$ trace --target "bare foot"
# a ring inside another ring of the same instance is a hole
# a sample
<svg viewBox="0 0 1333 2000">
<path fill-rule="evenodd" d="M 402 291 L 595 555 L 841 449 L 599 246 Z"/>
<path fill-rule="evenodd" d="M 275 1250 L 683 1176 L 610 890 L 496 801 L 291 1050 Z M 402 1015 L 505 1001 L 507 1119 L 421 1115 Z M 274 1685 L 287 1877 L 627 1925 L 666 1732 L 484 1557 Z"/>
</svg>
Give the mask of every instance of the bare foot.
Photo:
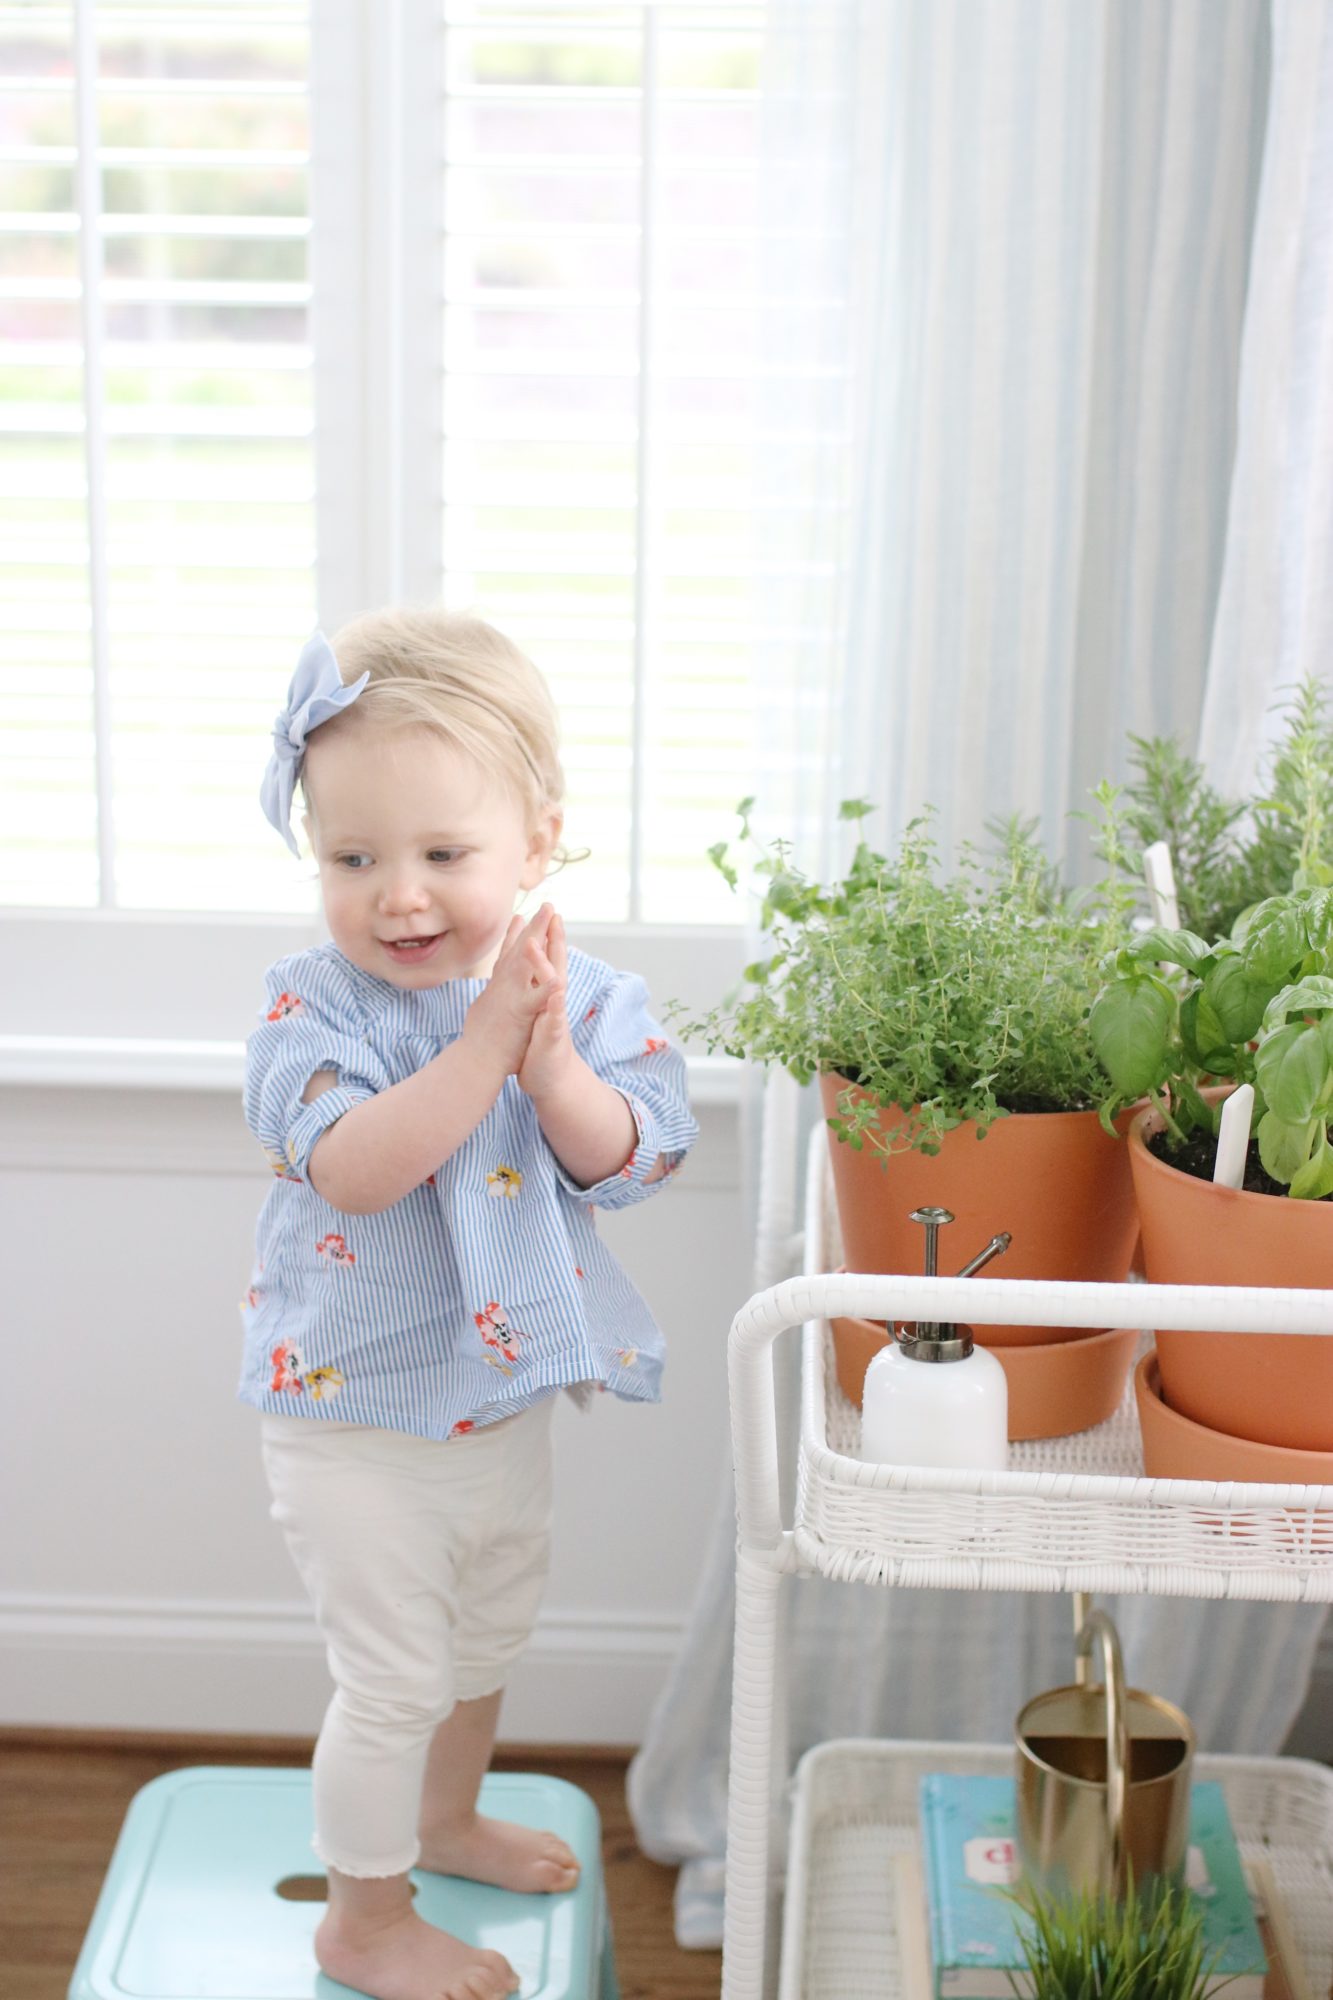
<svg viewBox="0 0 1333 2000">
<path fill-rule="evenodd" d="M 519 1991 L 519 1981 L 508 1961 L 496 1952 L 469 1946 L 406 1910 L 382 1924 L 350 1924 L 332 1910 L 319 1925 L 314 1942 L 319 1966 L 328 1976 L 379 2000 L 500 2000 Z"/>
<path fill-rule="evenodd" d="M 524 1893 L 554 1893 L 572 1889 L 579 1879 L 580 1865 L 573 1851 L 554 1834 L 474 1814 L 469 1823 L 422 1833 L 419 1867 Z"/>
</svg>

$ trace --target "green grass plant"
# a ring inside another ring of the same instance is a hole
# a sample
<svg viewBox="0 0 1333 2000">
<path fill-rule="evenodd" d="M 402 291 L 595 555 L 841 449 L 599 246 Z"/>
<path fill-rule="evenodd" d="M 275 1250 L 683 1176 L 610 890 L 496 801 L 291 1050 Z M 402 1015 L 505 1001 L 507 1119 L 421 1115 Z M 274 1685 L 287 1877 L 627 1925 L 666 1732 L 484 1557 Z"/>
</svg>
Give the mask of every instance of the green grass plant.
<svg viewBox="0 0 1333 2000">
<path fill-rule="evenodd" d="M 1059 1899 L 1025 1890 L 1018 1930 L 1026 1962 L 1023 1972 L 1009 1975 L 1017 2000 L 1205 2000 L 1228 1982 L 1216 1973 L 1216 1954 L 1209 1955 L 1203 1939 L 1203 1911 L 1188 1891 L 1174 1884 L 1161 1884 L 1142 1894 L 1131 1891 L 1123 1900 L 1081 1891 Z"/>
</svg>

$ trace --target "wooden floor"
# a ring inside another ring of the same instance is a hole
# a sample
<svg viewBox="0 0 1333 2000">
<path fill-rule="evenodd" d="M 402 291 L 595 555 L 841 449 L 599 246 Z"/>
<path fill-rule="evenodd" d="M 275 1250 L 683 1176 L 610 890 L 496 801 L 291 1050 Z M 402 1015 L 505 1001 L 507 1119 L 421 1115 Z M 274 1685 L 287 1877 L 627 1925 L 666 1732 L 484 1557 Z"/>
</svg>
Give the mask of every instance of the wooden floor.
<svg viewBox="0 0 1333 2000">
<path fill-rule="evenodd" d="M 160 1773 L 192 1764 L 302 1765 L 309 1762 L 309 1744 L 108 1737 L 34 1731 L 0 1734 L 0 1992 L 6 2000 L 65 2000 L 70 1976 L 126 1809 L 136 1790 Z M 675 1872 L 646 1860 L 636 1847 L 624 1800 L 625 1756 L 595 1754 L 572 1756 L 556 1753 L 497 1754 L 496 1769 L 541 1770 L 577 1784 L 591 1795 L 602 1818 L 605 1871 L 624 2000 L 716 2000 L 720 1987 L 720 1953 L 682 1951 L 673 1943 L 671 1902 Z"/>
</svg>

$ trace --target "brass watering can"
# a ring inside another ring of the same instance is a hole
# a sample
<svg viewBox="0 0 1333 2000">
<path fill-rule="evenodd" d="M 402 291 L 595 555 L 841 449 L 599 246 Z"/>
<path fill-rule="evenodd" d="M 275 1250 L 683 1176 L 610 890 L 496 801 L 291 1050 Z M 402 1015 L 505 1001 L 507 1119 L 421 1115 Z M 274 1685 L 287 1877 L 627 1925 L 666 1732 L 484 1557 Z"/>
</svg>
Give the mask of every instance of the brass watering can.
<svg viewBox="0 0 1333 2000">
<path fill-rule="evenodd" d="M 1080 1891 L 1123 1899 L 1131 1876 L 1136 1889 L 1153 1876 L 1181 1880 L 1187 1852 L 1194 1731 L 1184 1712 L 1160 1697 L 1125 1687 L 1119 1636 L 1110 1618 L 1080 1595 L 1075 1599 L 1076 1683 L 1034 1696 L 1017 1716 L 1016 1844 L 1025 1880 L 1048 1897 Z M 1090 1684 L 1087 1671 L 1094 1646 L 1099 1644 L 1103 1661 L 1103 1685 Z"/>
</svg>

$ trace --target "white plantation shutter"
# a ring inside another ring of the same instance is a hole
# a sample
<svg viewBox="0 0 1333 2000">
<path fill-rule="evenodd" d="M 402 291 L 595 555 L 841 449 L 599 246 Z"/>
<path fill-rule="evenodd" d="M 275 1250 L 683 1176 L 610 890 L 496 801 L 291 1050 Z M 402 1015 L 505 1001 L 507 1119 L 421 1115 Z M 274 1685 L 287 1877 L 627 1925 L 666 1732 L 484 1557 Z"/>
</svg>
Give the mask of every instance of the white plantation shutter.
<svg viewBox="0 0 1333 2000">
<path fill-rule="evenodd" d="M 572 912 L 663 921 L 736 920 L 736 906 L 703 858 L 708 845 L 727 831 L 750 768 L 756 419 L 758 116 L 762 5 L 551 6 L 520 10 L 446 0 L 441 120 L 444 142 L 443 586 L 448 599 L 476 603 L 529 649 L 550 675 L 565 722 L 574 837 L 594 851 L 561 891 Z"/>
<path fill-rule="evenodd" d="M 645 950 L 703 925 L 701 968 L 741 916 L 705 857 L 749 782 L 764 496 L 758 489 L 758 94 L 763 4 L 464 5 L 451 0 L 39 4 L 0 8 L 0 905 L 0 938 L 28 957 L 34 919 L 55 918 L 59 974 L 77 960 L 79 912 L 110 959 L 163 949 L 168 916 L 180 989 L 220 959 L 211 919 L 247 965 L 316 909 L 311 868 L 287 855 L 256 806 L 268 727 L 304 633 L 395 597 L 472 607 L 513 633 L 550 676 L 565 724 L 569 842 L 593 853 L 561 879 L 558 899 L 590 945 L 613 952 L 616 926 Z M 55 973 L 25 972 L 18 1027 L 46 1021 Z"/>
<path fill-rule="evenodd" d="M 0 659 L 0 903 L 41 907 L 210 911 L 290 908 L 309 899 L 255 812 L 256 757 L 288 664 L 315 614 L 312 372 L 308 330 L 308 24 L 304 5 L 97 4 L 0 7 L 4 122 L 0 135 L 0 473 L 4 606 Z"/>
</svg>

